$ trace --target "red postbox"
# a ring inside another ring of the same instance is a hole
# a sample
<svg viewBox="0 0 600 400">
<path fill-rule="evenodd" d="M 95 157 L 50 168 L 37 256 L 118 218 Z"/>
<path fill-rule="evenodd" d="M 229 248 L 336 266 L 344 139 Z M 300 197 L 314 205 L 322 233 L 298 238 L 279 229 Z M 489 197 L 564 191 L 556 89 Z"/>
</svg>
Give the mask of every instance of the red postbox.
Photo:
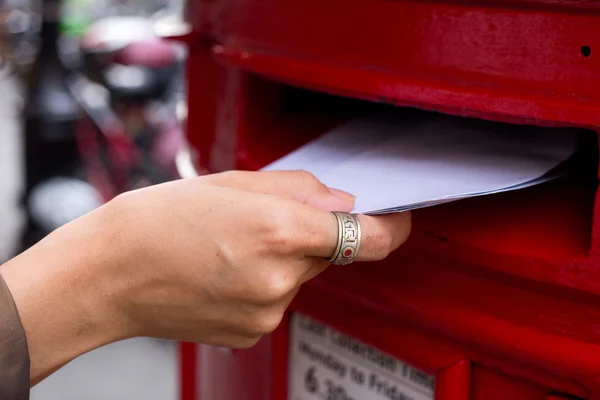
<svg viewBox="0 0 600 400">
<path fill-rule="evenodd" d="M 516 192 L 458 202 L 415 212 L 413 235 L 403 248 L 382 262 L 331 268 L 303 287 L 278 329 L 250 350 L 232 350 L 182 344 L 182 400 L 380 400 L 600 399 L 600 218 L 597 212 L 598 143 L 594 134 L 581 176 Z M 385 107 L 412 108 L 518 124 L 579 127 L 595 131 L 600 124 L 600 5 L 594 1 L 546 0 L 457 1 L 381 0 L 199 0 L 189 5 L 195 30 L 189 35 L 189 137 L 198 154 L 200 167 L 212 172 L 233 169 L 257 169 L 354 116 Z"/>
</svg>

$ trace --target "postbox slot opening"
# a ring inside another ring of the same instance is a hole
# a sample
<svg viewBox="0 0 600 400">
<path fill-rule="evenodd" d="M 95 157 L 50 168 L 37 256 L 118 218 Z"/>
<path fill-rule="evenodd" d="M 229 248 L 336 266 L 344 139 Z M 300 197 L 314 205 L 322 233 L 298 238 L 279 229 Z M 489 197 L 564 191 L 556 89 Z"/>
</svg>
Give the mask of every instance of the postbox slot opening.
<svg viewBox="0 0 600 400">
<path fill-rule="evenodd" d="M 459 201 L 414 212 L 414 240 L 444 252 L 448 249 L 476 249 L 481 252 L 535 258 L 554 259 L 573 256 L 586 257 L 589 250 L 594 213 L 594 205 L 598 176 L 598 134 L 590 130 L 582 130 L 586 145 L 571 167 L 575 173 L 550 183 L 506 193 Z M 301 89 L 250 76 L 249 90 L 261 92 L 263 96 L 253 96 L 247 107 L 246 114 L 250 120 L 243 129 L 238 156 L 238 167 L 242 169 L 259 169 L 346 121 L 365 115 L 393 111 L 409 118 L 436 117 L 437 113 L 352 98 L 343 97 Z"/>
<path fill-rule="evenodd" d="M 573 159 L 569 175 L 551 182 L 530 188 L 488 196 L 479 197 L 421 210 L 414 213 L 415 224 L 423 241 L 442 251 L 451 253 L 458 248 L 470 247 L 486 253 L 493 253 L 528 258 L 539 258 L 555 260 L 587 257 L 590 246 L 596 194 L 598 186 L 598 138 L 596 132 L 590 132 L 585 139 L 587 143 Z"/>
</svg>

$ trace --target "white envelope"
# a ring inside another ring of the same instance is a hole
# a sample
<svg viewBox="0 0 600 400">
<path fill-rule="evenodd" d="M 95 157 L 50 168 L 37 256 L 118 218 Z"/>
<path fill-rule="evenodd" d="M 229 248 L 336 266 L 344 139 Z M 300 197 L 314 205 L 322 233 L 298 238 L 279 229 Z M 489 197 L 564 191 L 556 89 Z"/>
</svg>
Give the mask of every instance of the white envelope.
<svg viewBox="0 0 600 400">
<path fill-rule="evenodd" d="M 559 167 L 576 152 L 580 139 L 579 131 L 573 130 L 511 125 L 449 117 L 441 117 L 429 120 L 411 121 L 396 116 L 384 116 L 355 120 L 340 126 L 267 166 L 262 170 L 305 170 L 311 172 L 327 186 L 347 191 L 356 196 L 355 212 L 373 214 L 396 212 L 434 205 L 463 198 L 519 189 L 551 180 L 561 175 Z"/>
</svg>

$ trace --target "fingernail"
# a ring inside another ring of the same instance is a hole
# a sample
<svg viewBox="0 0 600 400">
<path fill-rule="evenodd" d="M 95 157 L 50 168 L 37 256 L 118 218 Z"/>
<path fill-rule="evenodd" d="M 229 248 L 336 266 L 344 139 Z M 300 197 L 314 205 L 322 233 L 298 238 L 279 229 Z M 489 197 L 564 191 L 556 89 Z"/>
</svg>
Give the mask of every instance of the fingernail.
<svg viewBox="0 0 600 400">
<path fill-rule="evenodd" d="M 354 200 L 355 198 L 355 196 L 349 193 L 338 189 L 330 188 L 329 187 L 329 192 L 333 195 L 340 198 L 347 200 Z"/>
</svg>

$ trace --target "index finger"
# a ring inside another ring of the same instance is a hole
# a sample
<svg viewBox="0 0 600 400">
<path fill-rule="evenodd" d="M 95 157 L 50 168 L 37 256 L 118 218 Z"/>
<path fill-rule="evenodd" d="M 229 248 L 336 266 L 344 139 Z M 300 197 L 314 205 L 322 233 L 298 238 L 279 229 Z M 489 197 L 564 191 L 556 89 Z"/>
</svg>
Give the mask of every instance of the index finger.
<svg viewBox="0 0 600 400">
<path fill-rule="evenodd" d="M 227 172 L 204 176 L 200 178 L 203 182 L 215 185 L 239 188 L 254 193 L 270 195 L 286 198 L 326 211 L 338 210 L 343 211 L 350 211 L 354 204 L 354 196 L 345 192 L 326 186 L 313 175 L 305 171 L 227 171 Z"/>
</svg>

